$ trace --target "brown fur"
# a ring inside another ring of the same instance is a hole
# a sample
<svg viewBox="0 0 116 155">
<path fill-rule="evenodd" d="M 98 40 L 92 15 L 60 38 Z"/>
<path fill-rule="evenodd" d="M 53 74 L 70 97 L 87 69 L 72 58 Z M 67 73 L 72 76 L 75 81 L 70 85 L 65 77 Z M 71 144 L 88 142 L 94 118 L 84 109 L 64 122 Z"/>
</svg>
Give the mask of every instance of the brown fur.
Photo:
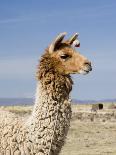
<svg viewBox="0 0 116 155">
<path fill-rule="evenodd" d="M 61 68 L 59 68 L 61 62 L 55 58 L 52 58 L 48 53 L 48 52 L 47 50 L 44 56 L 43 54 L 41 61 L 40 60 L 40 65 L 38 66 L 38 70 L 36 75 L 37 79 L 41 81 L 42 85 L 46 90 L 51 88 L 51 92 L 52 90 L 55 94 L 55 92 L 59 93 L 54 95 L 58 95 L 61 94 L 64 98 L 65 99 L 67 95 L 68 94 L 69 94 L 72 89 L 72 86 L 73 82 L 70 76 L 66 74 L 66 75 L 62 73 L 63 69 L 61 65 Z M 60 73 L 59 75 L 59 71 L 60 69 Z M 65 94 L 66 92 L 66 96 Z"/>
</svg>

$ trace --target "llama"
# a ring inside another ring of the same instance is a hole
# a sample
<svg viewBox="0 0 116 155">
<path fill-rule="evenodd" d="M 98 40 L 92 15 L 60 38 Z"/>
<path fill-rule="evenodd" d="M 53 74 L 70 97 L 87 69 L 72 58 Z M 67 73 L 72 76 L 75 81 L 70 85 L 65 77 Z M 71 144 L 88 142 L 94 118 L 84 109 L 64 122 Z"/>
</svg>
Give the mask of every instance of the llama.
<svg viewBox="0 0 116 155">
<path fill-rule="evenodd" d="M 65 38 L 66 33 L 60 33 L 56 38 L 45 51 L 45 52 L 41 58 L 39 65 L 38 65 L 36 77 L 38 81 L 37 86 L 36 94 L 35 103 L 31 116 L 21 117 L 15 114 L 8 112 L 0 111 L 0 155 L 57 155 L 60 153 L 61 149 L 64 144 L 70 124 L 71 114 L 72 114 L 71 109 L 71 104 L 69 100 L 69 95 L 72 89 L 73 82 L 71 78 L 70 74 L 80 73 L 85 74 L 92 70 L 90 61 L 86 58 L 77 52 L 73 46 L 78 46 L 80 42 L 76 41 L 78 34 L 74 34 L 70 39 L 64 41 L 64 36 Z M 72 44 L 75 42 L 76 44 Z"/>
</svg>

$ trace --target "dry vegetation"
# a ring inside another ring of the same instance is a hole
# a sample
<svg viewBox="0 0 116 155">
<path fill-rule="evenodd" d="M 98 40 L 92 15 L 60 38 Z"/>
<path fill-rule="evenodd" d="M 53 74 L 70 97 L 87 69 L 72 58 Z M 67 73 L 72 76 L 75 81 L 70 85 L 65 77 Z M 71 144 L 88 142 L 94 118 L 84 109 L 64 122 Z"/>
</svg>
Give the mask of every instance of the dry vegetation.
<svg viewBox="0 0 116 155">
<path fill-rule="evenodd" d="M 73 105 L 72 107 L 73 111 L 72 122 L 71 120 L 71 125 L 67 138 L 66 143 L 60 155 L 116 155 L 116 104 L 108 103 L 110 104 L 104 104 L 104 109 L 96 112 L 91 112 L 91 105 Z M 32 112 L 32 107 L 30 106 L 9 106 L 7 107 L 1 107 L 2 109 L 16 113 L 20 115 L 28 114 Z"/>
<path fill-rule="evenodd" d="M 73 106 L 73 116 L 70 129 L 68 135 L 66 144 L 63 149 L 61 155 L 116 155 L 116 110 L 115 108 L 111 108 L 111 104 L 106 104 L 103 110 L 101 110 L 96 113 L 91 112 L 91 105 L 81 105 Z"/>
<path fill-rule="evenodd" d="M 7 111 L 9 111 L 19 115 L 23 115 L 30 114 L 32 110 L 32 106 L 1 106 L 0 109 Z"/>
</svg>

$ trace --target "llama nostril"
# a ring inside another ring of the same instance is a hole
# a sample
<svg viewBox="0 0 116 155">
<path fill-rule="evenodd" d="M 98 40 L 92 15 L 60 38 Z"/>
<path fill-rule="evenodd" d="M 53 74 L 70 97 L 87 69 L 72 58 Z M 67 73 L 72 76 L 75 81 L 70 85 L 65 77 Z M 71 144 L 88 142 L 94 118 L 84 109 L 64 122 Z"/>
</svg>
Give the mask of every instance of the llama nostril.
<svg viewBox="0 0 116 155">
<path fill-rule="evenodd" d="M 84 61 L 84 65 L 90 70 L 88 71 L 92 71 L 92 69 L 91 62 L 87 61 L 85 63 Z"/>
<path fill-rule="evenodd" d="M 92 70 L 92 66 L 91 65 L 89 69 L 90 69 L 91 72 Z"/>
</svg>

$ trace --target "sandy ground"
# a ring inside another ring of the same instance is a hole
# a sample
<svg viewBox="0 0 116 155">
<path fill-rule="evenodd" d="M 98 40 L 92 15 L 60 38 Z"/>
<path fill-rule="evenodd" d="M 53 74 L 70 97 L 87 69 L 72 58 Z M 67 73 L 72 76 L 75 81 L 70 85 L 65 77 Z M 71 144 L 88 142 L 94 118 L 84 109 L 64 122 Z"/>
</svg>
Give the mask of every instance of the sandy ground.
<svg viewBox="0 0 116 155">
<path fill-rule="evenodd" d="M 99 110 L 96 114 L 96 112 L 91 112 L 91 105 L 72 105 L 73 113 L 70 129 L 67 136 L 66 142 L 64 146 L 60 155 L 116 155 L 116 109 L 114 108 L 109 108 L 109 105 L 112 105 L 110 104 L 105 104 L 103 110 Z M 22 115 L 26 114 L 31 113 L 32 107 L 19 107 L 14 106 L 16 107 L 0 107 L 3 109 Z"/>
<path fill-rule="evenodd" d="M 76 120 L 72 122 L 71 121 L 71 125 L 70 130 L 68 134 L 65 146 L 63 148 L 61 155 L 116 155 L 116 123 L 109 123 L 98 122 L 100 123 L 94 122 L 80 122 Z"/>
<path fill-rule="evenodd" d="M 76 117 L 71 121 L 71 125 L 67 138 L 66 143 L 60 155 L 116 155 L 116 119 L 114 114 L 116 109 L 108 109 L 108 105 L 107 104 L 104 108 L 104 110 L 99 111 L 96 113 L 91 113 L 91 106 L 89 105 L 79 105 L 75 107 L 73 107 L 73 111 L 78 116 L 78 112 L 80 115 L 80 111 L 82 113 L 81 118 L 77 119 L 75 119 L 79 117 Z M 90 119 L 92 118 L 90 116 L 94 117 L 94 119 Z"/>
</svg>

